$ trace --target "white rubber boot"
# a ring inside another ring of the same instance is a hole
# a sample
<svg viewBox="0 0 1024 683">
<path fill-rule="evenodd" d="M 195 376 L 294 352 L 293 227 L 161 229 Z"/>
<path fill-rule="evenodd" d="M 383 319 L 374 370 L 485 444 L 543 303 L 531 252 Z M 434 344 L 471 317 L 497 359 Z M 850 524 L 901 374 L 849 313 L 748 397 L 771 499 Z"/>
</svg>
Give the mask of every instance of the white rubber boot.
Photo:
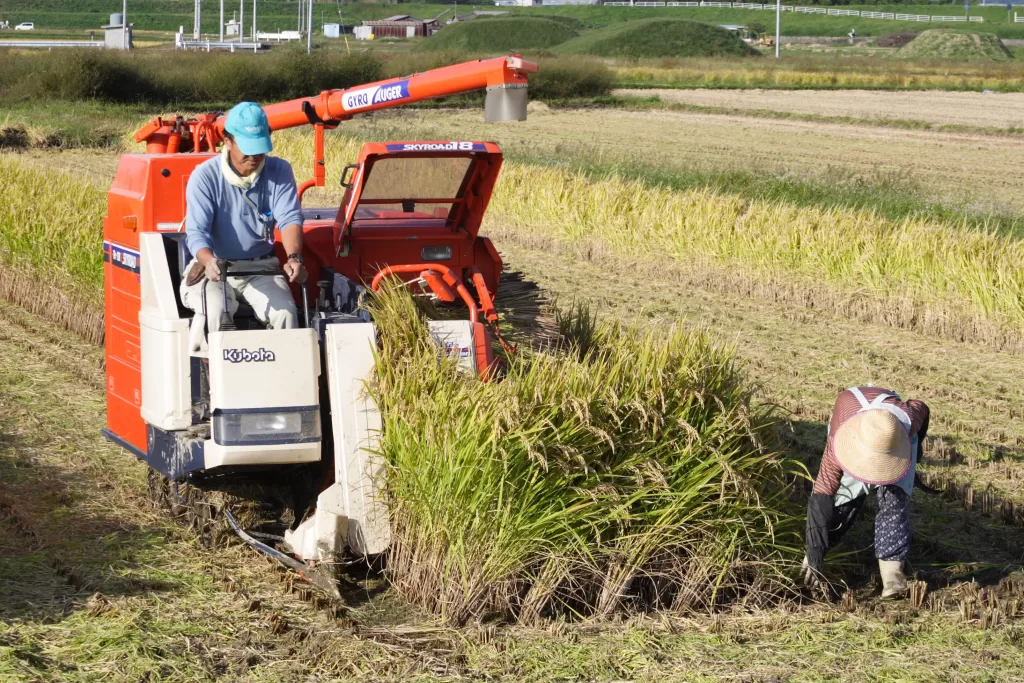
<svg viewBox="0 0 1024 683">
<path fill-rule="evenodd" d="M 902 569 L 903 561 L 893 561 L 879 560 L 879 566 L 883 587 L 881 597 L 883 599 L 894 599 L 902 597 L 906 594 L 908 588 L 906 577 Z"/>
</svg>

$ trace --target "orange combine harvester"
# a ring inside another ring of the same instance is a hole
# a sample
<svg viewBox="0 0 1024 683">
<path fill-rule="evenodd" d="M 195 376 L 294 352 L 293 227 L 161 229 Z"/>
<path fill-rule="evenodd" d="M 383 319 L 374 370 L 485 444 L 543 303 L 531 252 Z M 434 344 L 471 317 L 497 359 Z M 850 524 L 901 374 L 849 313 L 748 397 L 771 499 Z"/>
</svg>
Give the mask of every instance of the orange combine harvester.
<svg viewBox="0 0 1024 683">
<path fill-rule="evenodd" d="M 499 320 L 493 304 L 503 264 L 491 241 L 478 233 L 503 161 L 495 143 L 460 140 L 369 143 L 341 175 L 344 197 L 339 207 L 304 208 L 303 256 L 309 275 L 306 286 L 293 285 L 305 325 L 297 329 L 265 330 L 243 303 L 233 319 L 234 329 L 206 334 L 198 351 L 189 343 L 193 313 L 180 302 L 179 286 L 190 257 L 183 237 L 187 182 L 195 167 L 213 155 L 223 140 L 224 115 L 209 114 L 191 118 L 157 118 L 135 134 L 147 153 L 122 156 L 109 197 L 104 233 L 108 437 L 151 466 L 151 491 L 177 511 L 189 514 L 205 532 L 221 513 L 245 541 L 304 572 L 314 565 L 382 554 L 390 544 L 389 514 L 378 491 L 383 464 L 375 454 L 381 419 L 363 384 L 371 376 L 376 338 L 372 319 L 357 305 L 361 292 L 393 274 L 440 301 L 466 305 L 467 320 L 430 321 L 432 337 L 470 371 L 486 374 L 494 363 L 491 348 Z M 457 65 L 264 107 L 272 130 L 308 125 L 314 130 L 312 177 L 300 185 L 300 201 L 307 188 L 325 185 L 324 134 L 352 116 L 464 92 L 486 90 L 486 120 L 525 120 L 528 76 L 538 65 L 514 55 Z M 212 503 L 208 491 L 221 491 L 274 510 L 275 522 L 261 529 L 266 544 L 242 530 L 228 508 Z M 275 232 L 277 256 L 284 256 L 279 232 Z"/>
</svg>

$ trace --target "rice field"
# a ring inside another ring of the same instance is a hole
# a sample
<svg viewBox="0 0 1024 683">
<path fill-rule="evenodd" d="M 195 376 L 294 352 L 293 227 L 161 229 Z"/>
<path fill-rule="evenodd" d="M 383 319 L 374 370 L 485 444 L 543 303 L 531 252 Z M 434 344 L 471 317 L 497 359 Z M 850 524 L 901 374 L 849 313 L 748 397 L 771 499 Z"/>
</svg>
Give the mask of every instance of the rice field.
<svg viewBox="0 0 1024 683">
<path fill-rule="evenodd" d="M 979 209 L 1009 210 L 1019 214 L 1024 201 L 1015 179 L 1019 156 L 1024 148 L 1024 138 L 1018 135 L 984 135 L 962 132 L 897 129 L 857 124 L 678 111 L 635 111 L 615 109 L 539 110 L 526 121 L 515 125 L 485 125 L 477 112 L 463 111 L 434 112 L 424 117 L 400 113 L 374 120 L 354 120 L 344 130 L 355 136 L 424 139 L 487 139 L 497 141 L 509 155 L 543 158 L 561 164 L 585 162 L 597 166 L 642 166 L 685 173 L 697 170 L 730 170 L 783 178 L 830 180 L 835 185 L 903 186 L 925 199 L 938 199 L 955 204 L 966 203 Z"/>
<path fill-rule="evenodd" d="M 622 89 L 614 91 L 615 95 L 627 97 L 658 97 L 664 102 L 746 111 L 754 113 L 781 112 L 866 121 L 918 122 L 939 126 L 957 126 L 999 129 L 1024 129 L 1024 93 L 927 91 L 878 92 L 859 90 L 838 90 L 811 93 L 800 91 L 755 89 L 750 90 L 679 89 Z"/>
<path fill-rule="evenodd" d="M 369 595 L 341 623 L 307 615 L 236 547 L 213 562 L 177 534 L 147 513 L 135 528 L 127 511 L 141 506 L 143 467 L 93 436 L 103 415 L 95 349 L 0 301 L 0 402 L 23 407 L 0 421 L 0 521 L 9 535 L 35 539 L 35 549 L 0 572 L 37 571 L 38 583 L 0 582 L 0 619 L 0 676 L 52 679 L 269 680 L 300 678 L 411 680 L 659 680 L 721 677 L 933 680 L 939 668 L 955 679 L 1012 680 L 1023 663 L 1018 616 L 997 624 L 967 594 L 974 579 L 1010 600 L 1019 561 L 1019 531 L 926 495 L 914 497 L 915 556 L 937 606 L 879 605 L 870 598 L 870 525 L 862 524 L 830 566 L 851 582 L 843 604 L 775 603 L 794 594 L 788 578 L 800 555 L 802 512 L 789 498 L 794 475 L 819 455 L 831 399 L 848 384 L 876 382 L 928 401 L 935 415 L 924 471 L 949 473 L 1023 503 L 1024 391 L 1014 379 L 1024 373 L 1024 246 L 1002 223 L 985 230 L 984 210 L 899 212 L 783 195 L 752 196 L 720 186 L 671 184 L 630 170 L 639 153 L 649 165 L 680 169 L 700 158 L 756 167 L 756 158 L 727 145 L 749 123 L 751 142 L 777 124 L 748 117 L 605 110 L 534 112 L 525 125 L 484 128 L 464 112 L 422 111 L 354 121 L 328 138 L 328 179 L 355 157 L 362 139 L 497 139 L 510 152 L 484 229 L 509 261 L 559 298 L 563 345 L 510 357 L 502 382 L 480 383 L 438 359 L 411 299 L 393 292 L 375 303 L 382 344 L 373 391 L 385 418 L 384 453 L 396 535 L 388 593 Z M 0 153 L 0 189 L 15 200 L 0 208 L 0 294 L 87 338 L 98 333 L 100 219 L 116 152 Z M 956 164 L 1013 154 L 1015 138 L 937 133 L 872 138 L 873 127 L 805 122 L 788 128 L 782 173 L 810 172 L 815 135 L 843 141 L 839 173 L 862 174 L 860 153 L 905 143 L 937 165 L 928 187 L 958 198 L 982 189 L 977 175 L 960 178 Z M 274 143 L 302 180 L 308 174 L 309 134 L 279 133 Z M 80 547 L 56 532 L 65 514 L 77 533 L 123 550 L 110 556 Z M 339 191 L 332 187 L 307 194 L 308 205 L 336 203 Z M 892 154 L 874 172 L 899 179 L 903 157 Z M 39 305 L 41 282 L 70 299 Z M 38 503 L 26 504 L 42 481 L 52 483 Z M 25 411 L 33 402 L 48 408 L 32 422 Z M 60 583 L 71 565 L 84 580 Z M 65 604 L 66 617 L 35 607 Z"/>
</svg>

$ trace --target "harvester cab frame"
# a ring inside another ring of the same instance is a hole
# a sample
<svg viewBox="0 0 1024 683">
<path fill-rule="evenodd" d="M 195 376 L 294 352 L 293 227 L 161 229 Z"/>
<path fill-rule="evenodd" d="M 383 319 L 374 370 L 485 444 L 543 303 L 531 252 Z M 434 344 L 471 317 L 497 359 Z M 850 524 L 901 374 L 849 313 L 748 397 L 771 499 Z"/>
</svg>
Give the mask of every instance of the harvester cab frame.
<svg viewBox="0 0 1024 683">
<path fill-rule="evenodd" d="M 493 341 L 501 340 L 494 303 L 503 264 L 491 241 L 478 233 L 503 161 L 495 143 L 472 141 L 367 143 L 341 176 L 346 195 L 338 208 L 304 208 L 303 255 L 309 278 L 291 288 L 303 307 L 302 328 L 267 330 L 241 307 L 229 324 L 195 344 L 192 312 L 182 305 L 178 289 L 190 258 L 182 231 L 187 181 L 197 165 L 213 156 L 223 137 L 223 115 L 209 114 L 186 120 L 157 118 L 135 135 L 148 152 L 122 156 L 108 199 L 108 214 L 104 220 L 105 325 L 108 421 L 104 434 L 151 467 L 151 488 L 177 508 L 208 522 L 221 513 L 245 541 L 298 567 L 382 554 L 391 544 L 388 511 L 380 491 L 385 466 L 378 452 L 381 418 L 365 387 L 375 365 L 376 331 L 361 300 L 391 275 L 443 304 L 466 305 L 467 318 L 428 322 L 441 353 L 457 356 L 464 369 L 486 377 L 494 367 Z M 525 119 L 526 75 L 537 66 L 514 56 L 455 65 L 417 75 L 264 107 L 273 130 L 304 124 L 314 126 L 313 177 L 300 185 L 300 199 L 309 187 L 325 185 L 323 133 L 354 115 L 434 97 L 487 88 L 487 118 Z M 222 504 L 228 500 L 252 501 L 258 508 L 275 510 L 269 530 L 278 547 L 254 540 Z M 284 256 L 280 233 L 275 229 L 274 255 Z"/>
</svg>

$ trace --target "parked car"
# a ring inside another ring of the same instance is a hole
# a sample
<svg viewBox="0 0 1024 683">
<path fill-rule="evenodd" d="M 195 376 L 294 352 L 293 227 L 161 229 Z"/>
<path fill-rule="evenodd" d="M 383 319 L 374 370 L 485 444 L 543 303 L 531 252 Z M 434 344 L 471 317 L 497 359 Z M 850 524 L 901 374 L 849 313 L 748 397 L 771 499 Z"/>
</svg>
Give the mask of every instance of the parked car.
<svg viewBox="0 0 1024 683">
<path fill-rule="evenodd" d="M 14 31 L 29 31 L 34 30 L 34 23 L 30 22 L 23 22 L 15 26 Z"/>
</svg>

